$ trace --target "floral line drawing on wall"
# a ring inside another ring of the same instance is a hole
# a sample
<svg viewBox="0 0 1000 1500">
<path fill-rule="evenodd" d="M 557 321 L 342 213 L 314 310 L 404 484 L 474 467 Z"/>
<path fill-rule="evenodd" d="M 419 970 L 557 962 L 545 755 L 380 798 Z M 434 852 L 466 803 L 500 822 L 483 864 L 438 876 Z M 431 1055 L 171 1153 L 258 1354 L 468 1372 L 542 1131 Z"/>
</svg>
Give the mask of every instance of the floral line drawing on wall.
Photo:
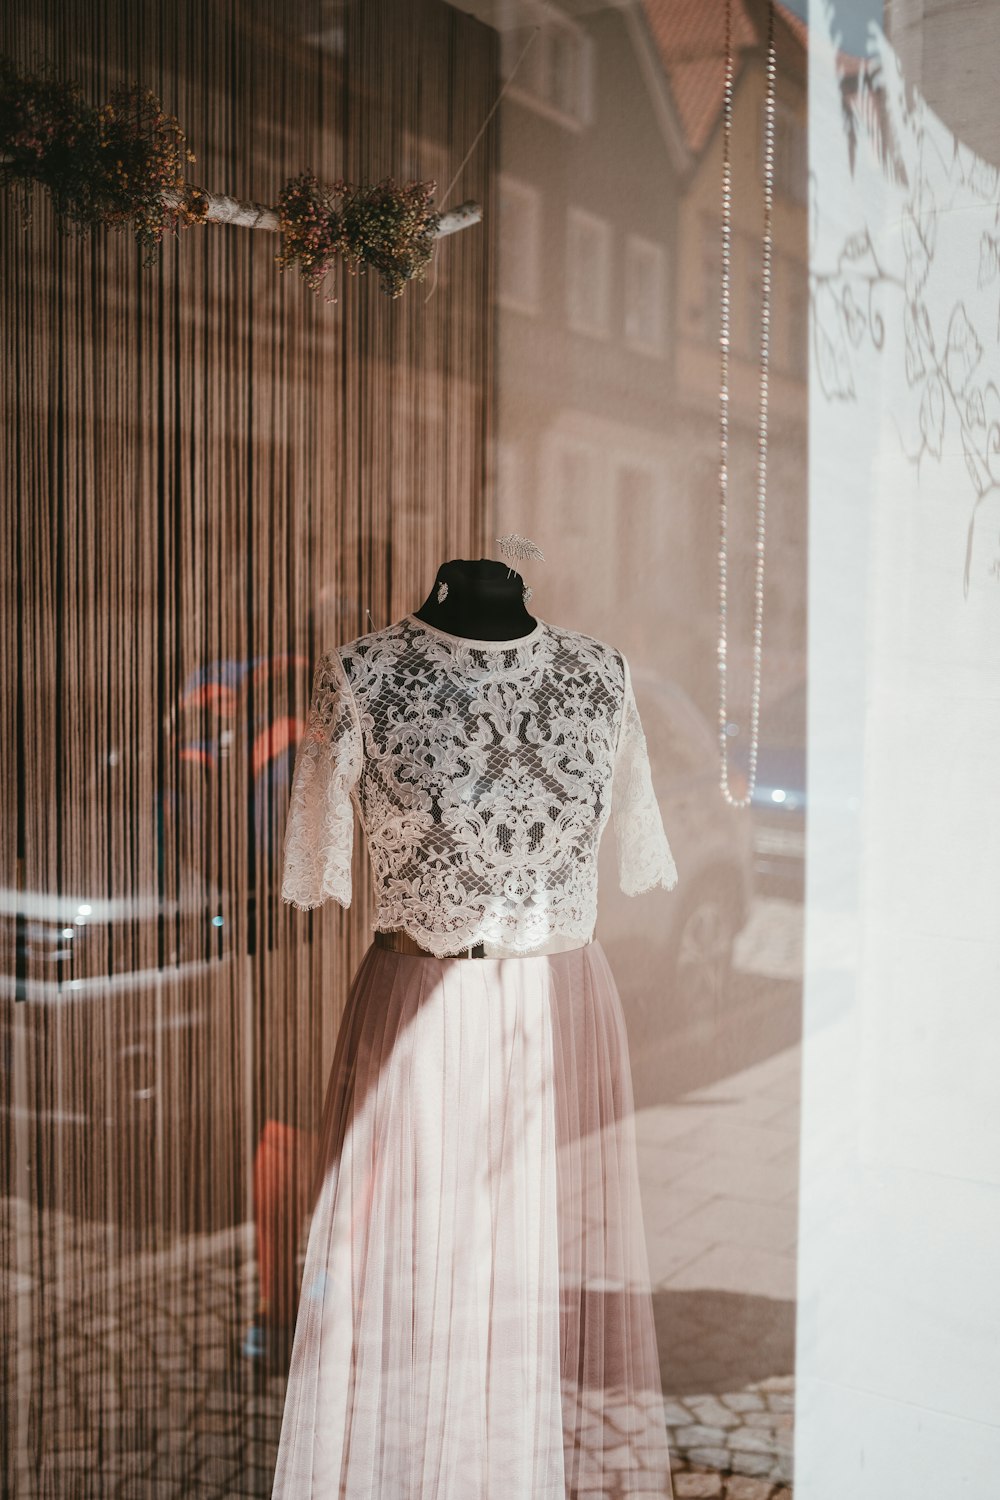
<svg viewBox="0 0 1000 1500">
<path fill-rule="evenodd" d="M 898 369 L 885 372 L 900 393 L 891 413 L 905 457 L 918 473 L 925 461 L 939 462 L 960 444 L 970 488 L 962 593 L 969 595 L 976 521 L 987 498 L 1000 495 L 1000 210 L 997 169 L 976 155 L 947 129 L 903 75 L 899 59 L 881 29 L 871 22 L 866 58 L 849 58 L 839 51 L 829 3 L 824 8 L 832 42 L 848 172 L 855 187 L 854 203 L 878 203 L 877 223 L 862 222 L 839 236 L 835 253 L 809 270 L 814 374 L 826 401 L 857 402 L 858 362 L 868 355 L 890 360 Z M 809 179 L 814 243 L 818 244 L 819 187 L 814 168 Z M 994 582 L 1000 580 L 1000 537 L 987 572 Z"/>
</svg>

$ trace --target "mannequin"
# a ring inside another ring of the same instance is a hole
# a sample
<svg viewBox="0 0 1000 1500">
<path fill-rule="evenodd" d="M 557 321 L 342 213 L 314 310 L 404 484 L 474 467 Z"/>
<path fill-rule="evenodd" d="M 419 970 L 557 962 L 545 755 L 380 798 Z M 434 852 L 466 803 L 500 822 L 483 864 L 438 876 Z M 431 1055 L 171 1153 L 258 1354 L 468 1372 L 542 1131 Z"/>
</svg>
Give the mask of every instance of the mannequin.
<svg viewBox="0 0 1000 1500">
<path fill-rule="evenodd" d="M 296 761 L 285 832 L 281 897 L 305 910 L 354 898 L 355 819 L 370 849 L 373 935 L 343 1004 L 310 1173 L 309 1227 L 271 1500 L 396 1499 L 428 1489 L 427 1433 L 450 1496 L 547 1497 L 631 1491 L 670 1499 L 669 1447 L 640 1200 L 627 1029 L 615 981 L 596 933 L 599 841 L 610 819 L 622 894 L 677 884 L 624 656 L 613 644 L 528 616 L 513 567 L 483 558 L 447 561 L 421 609 L 322 654 L 310 707 L 314 733 Z M 414 1425 L 398 1420 L 413 1402 Z"/>
<path fill-rule="evenodd" d="M 494 559 L 482 558 L 477 561 L 454 559 L 441 565 L 431 591 L 415 615 L 426 623 L 454 635 L 483 640 L 516 640 L 530 633 L 538 623 L 525 608 L 522 593 L 525 580 L 505 563 Z M 441 582 L 448 584 L 447 597 L 440 603 L 436 597 Z"/>
</svg>

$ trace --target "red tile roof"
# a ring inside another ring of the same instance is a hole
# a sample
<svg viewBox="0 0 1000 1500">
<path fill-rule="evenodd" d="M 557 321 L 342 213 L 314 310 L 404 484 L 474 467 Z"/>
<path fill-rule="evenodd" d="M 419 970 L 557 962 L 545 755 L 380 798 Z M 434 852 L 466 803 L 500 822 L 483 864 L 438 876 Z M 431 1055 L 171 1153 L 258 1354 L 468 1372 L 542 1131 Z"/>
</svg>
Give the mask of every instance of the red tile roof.
<svg viewBox="0 0 1000 1500">
<path fill-rule="evenodd" d="M 697 156 L 704 149 L 721 114 L 725 82 L 725 6 L 722 0 L 642 0 L 649 30 L 665 70 L 688 148 Z M 764 43 L 760 19 L 763 8 L 746 0 L 733 0 L 732 27 L 738 69 L 740 53 Z M 807 40 L 807 26 L 780 3 L 776 3 L 776 16 L 796 50 L 804 53 Z"/>
</svg>

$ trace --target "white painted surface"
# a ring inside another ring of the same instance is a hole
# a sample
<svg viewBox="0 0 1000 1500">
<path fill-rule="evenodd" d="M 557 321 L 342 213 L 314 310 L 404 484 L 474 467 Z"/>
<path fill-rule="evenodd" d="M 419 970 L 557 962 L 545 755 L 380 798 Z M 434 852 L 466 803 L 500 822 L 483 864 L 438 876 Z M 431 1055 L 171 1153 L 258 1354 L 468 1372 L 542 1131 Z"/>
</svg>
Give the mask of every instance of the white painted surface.
<svg viewBox="0 0 1000 1500">
<path fill-rule="evenodd" d="M 832 271 L 853 236 L 868 229 L 874 253 L 845 255 L 846 276 L 818 285 L 810 403 L 810 794 L 802 1094 L 795 1460 L 795 1500 L 926 1500 L 996 1492 L 1000 1450 L 1000 1110 L 1000 525 L 988 429 L 1000 411 L 1000 284 L 982 240 L 997 233 L 997 174 L 956 143 L 919 99 L 909 114 L 891 48 L 877 41 L 906 184 L 892 183 L 863 135 L 851 176 L 823 8 L 812 6 L 810 87 L 814 275 Z M 976 510 L 967 593 L 963 589 L 967 534 L 976 501 L 973 474 L 985 497 Z M 828 938 L 835 930 L 855 936 L 835 951 Z"/>
</svg>

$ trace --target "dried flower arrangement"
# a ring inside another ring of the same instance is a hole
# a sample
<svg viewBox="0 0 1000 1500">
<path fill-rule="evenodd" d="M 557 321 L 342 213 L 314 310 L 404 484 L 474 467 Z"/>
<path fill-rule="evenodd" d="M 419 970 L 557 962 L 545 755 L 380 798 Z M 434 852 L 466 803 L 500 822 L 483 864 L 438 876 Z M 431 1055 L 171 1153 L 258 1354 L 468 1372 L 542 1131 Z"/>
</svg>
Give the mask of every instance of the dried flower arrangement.
<svg viewBox="0 0 1000 1500">
<path fill-rule="evenodd" d="M 90 106 L 77 83 L 61 81 L 46 66 L 34 73 L 22 72 L 10 57 L 0 56 L 0 182 L 20 195 L 24 228 L 32 223 L 33 191 L 40 183 L 49 193 L 60 231 L 84 234 L 99 226 L 132 231 L 144 253 L 143 264 L 151 264 L 165 232 L 212 221 L 280 231 L 283 244 L 275 259 L 280 271 L 295 266 L 311 290 L 318 291 L 339 256 L 353 276 L 374 269 L 387 296 L 398 298 L 409 280 L 422 279 L 438 236 L 475 221 L 478 206 L 469 203 L 446 217 L 430 208 L 435 181 L 398 184 L 388 177 L 373 185 L 352 184 L 340 179 L 326 187 L 307 171 L 285 184 L 276 210 L 210 193 L 185 181 L 185 164 L 196 159 L 177 120 L 166 112 L 155 94 L 138 84 L 116 90 L 107 105 Z"/>
<path fill-rule="evenodd" d="M 281 271 L 295 264 L 312 290 L 318 292 L 338 255 L 352 274 L 363 274 L 370 268 L 376 272 L 383 290 L 392 298 L 400 296 L 409 280 L 422 279 L 431 257 L 441 215 L 430 209 L 434 180 L 398 185 L 389 177 L 373 185 L 355 185 L 340 179 L 327 187 L 306 171 L 286 185 L 281 194 L 278 210 L 284 244 L 276 259 Z"/>
<path fill-rule="evenodd" d="M 153 92 L 138 85 L 116 90 L 108 103 L 96 108 L 87 103 L 78 84 L 57 80 L 49 69 L 23 75 L 7 56 L 0 59 L 0 183 L 14 188 L 20 197 L 23 227 L 32 223 L 33 192 L 37 183 L 48 189 L 60 231 L 85 234 L 101 224 L 121 232 L 130 227 L 144 254 L 144 264 L 151 263 L 165 231 L 204 220 L 208 205 L 205 195 L 185 182 L 184 163 L 196 160 L 177 120 L 166 112 Z"/>
</svg>

